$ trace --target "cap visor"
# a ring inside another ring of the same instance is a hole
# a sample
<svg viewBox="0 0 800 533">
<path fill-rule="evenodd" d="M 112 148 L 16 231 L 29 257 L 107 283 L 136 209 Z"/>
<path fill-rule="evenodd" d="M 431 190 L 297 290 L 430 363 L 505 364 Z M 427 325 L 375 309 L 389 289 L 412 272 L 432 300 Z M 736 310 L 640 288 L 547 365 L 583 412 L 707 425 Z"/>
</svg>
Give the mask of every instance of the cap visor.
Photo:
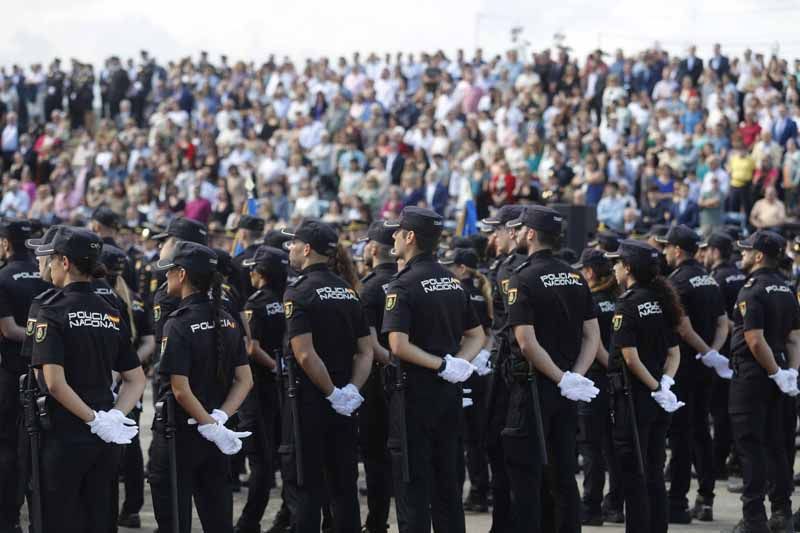
<svg viewBox="0 0 800 533">
<path fill-rule="evenodd" d="M 287 231 L 287 228 L 283 228 L 280 230 L 281 234 L 294 238 L 295 237 L 295 233 L 290 233 L 292 232 Z"/>
<path fill-rule="evenodd" d="M 501 223 L 499 219 L 492 218 L 490 217 L 491 218 L 486 218 L 480 221 L 482 224 L 489 225 L 500 225 Z"/>
<path fill-rule="evenodd" d="M 49 245 L 40 246 L 35 248 L 34 253 L 37 256 L 47 256 L 55 254 L 55 248 Z"/>
<path fill-rule="evenodd" d="M 400 221 L 398 220 L 394 221 L 390 221 L 386 220 L 383 224 L 385 228 L 399 228 L 400 226 Z"/>
<path fill-rule="evenodd" d="M 161 271 L 168 270 L 173 267 L 178 266 L 171 260 L 159 260 L 156 263 L 155 269 Z"/>
<path fill-rule="evenodd" d="M 588 242 L 587 241 L 587 246 L 590 247 L 595 247 L 599 244 L 599 240 L 596 239 Z"/>
<path fill-rule="evenodd" d="M 515 219 L 507 222 L 506 225 L 507 228 L 514 228 L 519 227 L 523 225 L 523 221 L 519 219 Z"/>
<path fill-rule="evenodd" d="M 571 265 L 573 269 L 579 270 L 583 268 L 584 266 L 584 264 L 580 262 L 576 263 Z"/>
<path fill-rule="evenodd" d="M 33 239 L 29 239 L 25 240 L 24 245 L 25 243 L 26 248 L 33 250 L 44 244 L 44 240 L 41 238 L 31 238 Z"/>
<path fill-rule="evenodd" d="M 745 250 L 753 249 L 753 245 L 744 241 L 740 240 L 736 242 L 736 246 L 740 249 L 747 249 Z"/>
<path fill-rule="evenodd" d="M 251 259 L 246 259 L 242 261 L 242 265 L 248 267 L 254 266 L 256 263 L 254 259 L 250 258 Z"/>
<path fill-rule="evenodd" d="M 659 243 L 664 244 L 669 244 L 669 242 L 667 238 L 665 237 L 655 237 L 654 240 Z"/>
<path fill-rule="evenodd" d="M 452 259 L 440 259 L 439 262 L 440 264 L 445 265 L 450 265 L 455 264 L 455 261 Z"/>
<path fill-rule="evenodd" d="M 169 237 L 169 235 L 167 232 L 163 232 L 151 236 L 150 239 L 153 240 L 161 240 L 165 239 Z"/>
<path fill-rule="evenodd" d="M 607 252 L 603 254 L 606 259 L 616 259 L 621 257 L 621 253 L 618 251 L 614 252 Z"/>
<path fill-rule="evenodd" d="M 705 248 L 709 246 L 709 243 L 707 242 L 701 242 L 699 243 L 698 244 L 698 248 L 702 248 L 701 249 Z"/>
</svg>

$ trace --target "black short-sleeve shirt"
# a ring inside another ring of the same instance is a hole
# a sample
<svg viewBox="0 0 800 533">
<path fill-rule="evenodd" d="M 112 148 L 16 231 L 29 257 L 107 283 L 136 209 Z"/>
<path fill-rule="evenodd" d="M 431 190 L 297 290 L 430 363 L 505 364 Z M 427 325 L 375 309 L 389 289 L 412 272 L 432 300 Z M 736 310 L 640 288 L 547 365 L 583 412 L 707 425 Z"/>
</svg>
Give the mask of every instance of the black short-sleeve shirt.
<svg viewBox="0 0 800 533">
<path fill-rule="evenodd" d="M 506 323 L 508 314 L 507 303 L 508 290 L 511 276 L 515 268 L 528 258 L 525 254 L 515 252 L 503 258 L 497 267 L 494 290 L 495 298 L 493 325 L 493 329 L 498 330 L 502 329 Z"/>
<path fill-rule="evenodd" d="M 732 315 L 734 306 L 738 297 L 739 292 L 746 281 L 746 275 L 734 265 L 730 263 L 722 263 L 712 269 L 711 274 L 718 284 L 722 292 L 724 309 L 730 318 Z"/>
<path fill-rule="evenodd" d="M 548 353 L 556 365 L 563 370 L 570 370 L 579 355 L 582 343 L 584 322 L 596 318 L 597 312 L 591 293 L 584 278 L 568 264 L 554 256 L 550 250 L 543 250 L 533 254 L 516 268 L 510 280 L 508 294 L 508 325 L 512 327 L 520 325 L 533 325 L 539 343 Z M 512 353 L 521 358 L 518 344 L 512 334 Z"/>
<path fill-rule="evenodd" d="M 489 304 L 478 285 L 478 280 L 471 277 L 461 280 L 462 285 L 469 299 L 470 303 L 481 326 L 485 328 L 490 328 L 492 324 L 492 318 L 489 312 Z"/>
<path fill-rule="evenodd" d="M 276 353 L 282 349 L 286 326 L 282 296 L 269 288 L 265 287 L 257 290 L 252 294 L 245 304 L 244 312 L 249 324 L 251 337 L 259 342 L 260 346 L 272 357 L 276 359 Z M 272 373 L 263 366 L 256 364 L 251 364 L 256 379 L 266 380 L 271 379 Z"/>
<path fill-rule="evenodd" d="M 375 328 L 380 344 L 388 349 L 388 339 L 386 334 L 382 333 L 383 317 L 387 292 L 391 281 L 393 277 L 397 272 L 397 267 L 396 263 L 384 263 L 375 267 L 375 269 L 362 280 L 361 298 L 364 309 L 364 313 L 369 326 Z"/>
</svg>

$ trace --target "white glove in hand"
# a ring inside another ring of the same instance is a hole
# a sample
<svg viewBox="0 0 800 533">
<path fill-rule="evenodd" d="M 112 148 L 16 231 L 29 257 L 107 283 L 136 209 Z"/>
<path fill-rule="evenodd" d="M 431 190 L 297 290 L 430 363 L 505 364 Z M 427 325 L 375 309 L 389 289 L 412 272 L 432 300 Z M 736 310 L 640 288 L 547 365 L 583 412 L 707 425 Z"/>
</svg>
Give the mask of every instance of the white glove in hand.
<svg viewBox="0 0 800 533">
<path fill-rule="evenodd" d="M 728 358 L 720 354 L 715 350 L 711 350 L 705 354 L 697 354 L 696 359 L 701 360 L 704 366 L 714 369 L 718 376 L 724 379 L 731 379 L 733 372 L 730 368 Z"/>
<path fill-rule="evenodd" d="M 242 447 L 241 439 L 250 436 L 252 432 L 234 432 L 218 422 L 211 424 L 198 425 L 198 430 L 205 439 L 215 444 L 222 453 L 226 455 L 233 455 L 239 452 Z"/>
<path fill-rule="evenodd" d="M 775 374 L 768 376 L 773 380 L 783 393 L 793 397 L 800 394 L 800 390 L 798 390 L 797 379 L 797 371 L 793 369 L 790 370 L 780 369 Z"/>
<path fill-rule="evenodd" d="M 352 399 L 351 395 L 346 392 L 342 389 L 335 387 L 331 394 L 325 398 L 331 403 L 333 409 L 339 414 L 345 416 L 350 416 L 353 410 L 351 409 Z"/>
<path fill-rule="evenodd" d="M 90 427 L 91 433 L 96 435 L 102 440 L 107 443 L 122 444 L 127 444 L 131 443 L 131 439 L 138 433 L 138 428 L 134 422 L 126 417 L 118 410 L 112 408 L 111 412 L 99 411 L 94 412 L 94 419 L 86 424 Z"/>
<path fill-rule="evenodd" d="M 480 376 L 484 376 L 489 374 L 493 371 L 489 363 L 490 355 L 491 355 L 489 351 L 483 348 L 478 354 L 471 363 L 475 368 L 475 372 Z"/>
<path fill-rule="evenodd" d="M 675 379 L 670 376 L 666 374 L 663 374 L 660 383 L 662 391 L 663 390 L 671 390 L 671 388 L 675 383 Z"/>
<path fill-rule="evenodd" d="M 563 396 L 573 401 L 580 401 L 589 402 L 599 394 L 599 389 L 595 387 L 593 381 L 578 374 L 569 371 L 564 373 L 558 385 L 562 395 Z"/>
<path fill-rule="evenodd" d="M 685 405 L 685 403 L 677 400 L 676 396 L 672 391 L 663 389 L 650 393 L 653 398 L 666 412 L 671 413 L 677 410 Z"/>
<path fill-rule="evenodd" d="M 445 367 L 438 375 L 443 379 L 451 383 L 460 383 L 467 380 L 476 368 L 469 362 L 460 358 L 456 358 L 449 354 L 444 357 L 445 363 Z"/>
<path fill-rule="evenodd" d="M 351 413 L 355 411 L 362 405 L 364 401 L 364 397 L 360 393 L 360 392 L 354 384 L 350 383 L 341 389 L 342 391 L 348 395 L 348 407 Z"/>
<path fill-rule="evenodd" d="M 227 414 L 223 411 L 219 409 L 215 409 L 209 414 L 213 419 L 223 425 L 227 422 L 229 418 Z M 197 421 L 193 418 L 189 418 L 187 422 L 188 425 L 196 425 Z"/>
<path fill-rule="evenodd" d="M 462 408 L 466 408 L 472 406 L 474 403 L 472 399 L 467 397 L 463 397 L 462 400 Z"/>
</svg>

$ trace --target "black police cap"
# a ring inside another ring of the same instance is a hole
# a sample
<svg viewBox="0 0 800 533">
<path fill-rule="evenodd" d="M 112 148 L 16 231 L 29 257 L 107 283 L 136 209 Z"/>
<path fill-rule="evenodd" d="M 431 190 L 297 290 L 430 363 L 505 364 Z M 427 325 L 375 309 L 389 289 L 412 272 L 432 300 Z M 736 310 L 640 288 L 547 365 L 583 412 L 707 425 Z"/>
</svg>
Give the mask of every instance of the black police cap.
<svg viewBox="0 0 800 533">
<path fill-rule="evenodd" d="M 656 237 L 656 241 L 663 244 L 668 244 L 675 245 L 684 250 L 692 253 L 696 251 L 700 242 L 700 237 L 695 231 L 688 227 L 682 224 L 671 227 L 665 236 L 661 237 Z"/>
<path fill-rule="evenodd" d="M 99 222 L 101 225 L 115 229 L 119 227 L 119 218 L 117 214 L 107 206 L 100 206 L 92 213 L 92 220 Z"/>
<path fill-rule="evenodd" d="M 564 217 L 561 213 L 551 208 L 537 205 L 531 205 L 524 209 L 518 218 L 507 222 L 507 227 L 513 228 L 523 226 L 548 233 L 560 234 Z"/>
<path fill-rule="evenodd" d="M 263 232 L 265 227 L 265 220 L 262 218 L 249 215 L 242 215 L 239 220 L 238 224 L 237 229 L 243 229 L 251 231 L 259 232 Z"/>
<path fill-rule="evenodd" d="M 189 241 L 180 241 L 176 245 L 171 257 L 156 262 L 156 270 L 168 270 L 175 267 L 181 267 L 190 272 L 205 273 L 212 273 L 218 270 L 218 259 L 216 254 L 212 249 L 200 244 Z"/>
<path fill-rule="evenodd" d="M 726 233 L 720 231 L 716 231 L 711 234 L 706 241 L 700 243 L 699 248 L 705 248 L 710 247 L 715 248 L 728 255 L 732 251 L 734 243 L 733 239 Z"/>
<path fill-rule="evenodd" d="M 387 221 L 383 224 L 388 228 L 408 230 L 425 237 L 438 238 L 441 234 L 444 227 L 444 221 L 442 216 L 429 209 L 412 206 L 408 206 L 403 209 L 399 220 L 395 221 Z"/>
<path fill-rule="evenodd" d="M 598 245 L 606 251 L 616 251 L 619 245 L 620 237 L 617 233 L 610 231 L 602 231 L 597 234 L 593 240 L 587 243 L 589 247 L 596 247 Z"/>
<path fill-rule="evenodd" d="M 128 256 L 124 251 L 110 244 L 103 244 L 98 260 L 102 264 L 110 271 L 124 271 L 128 264 Z"/>
<path fill-rule="evenodd" d="M 524 210 L 524 206 L 518 205 L 504 205 L 493 216 L 485 218 L 481 221 L 484 225 L 488 226 L 490 231 L 497 229 L 497 227 L 504 227 L 510 221 L 518 218 Z"/>
<path fill-rule="evenodd" d="M 668 225 L 662 224 L 655 224 L 650 227 L 648 234 L 649 237 L 653 237 L 657 239 L 666 235 L 670 228 Z"/>
<path fill-rule="evenodd" d="M 370 226 L 366 237 L 362 238 L 359 242 L 373 241 L 386 246 L 393 246 L 394 242 L 393 235 L 395 231 L 395 228 L 385 227 L 383 219 L 372 223 Z"/>
<path fill-rule="evenodd" d="M 263 241 L 264 245 L 285 250 L 288 250 L 288 245 L 291 241 L 292 237 L 286 234 L 279 230 L 271 230 L 264 236 Z"/>
<path fill-rule="evenodd" d="M 588 268 L 596 266 L 605 265 L 609 264 L 609 259 L 605 257 L 605 253 L 603 250 L 599 250 L 595 248 L 585 248 L 582 253 L 578 262 L 572 265 L 574 269 L 580 269 L 586 267 Z M 608 250 L 613 251 L 617 250 Z"/>
<path fill-rule="evenodd" d="M 34 250 L 40 246 L 51 243 L 53 239 L 57 233 L 60 228 L 65 227 L 61 225 L 54 225 L 49 227 L 42 237 L 36 238 L 27 239 L 25 242 L 25 246 L 30 249 Z"/>
<path fill-rule="evenodd" d="M 608 259 L 620 259 L 629 265 L 646 266 L 655 265 L 659 264 L 660 258 L 660 252 L 654 247 L 644 242 L 631 239 L 626 239 L 621 241 L 618 250 L 614 252 L 607 252 L 603 255 Z"/>
<path fill-rule="evenodd" d="M 776 232 L 768 230 L 758 230 L 743 241 L 737 241 L 738 248 L 745 250 L 757 250 L 774 259 L 779 257 L 784 253 L 786 242 L 784 238 Z"/>
<path fill-rule="evenodd" d="M 170 237 L 174 237 L 180 240 L 192 242 L 199 244 L 206 245 L 208 241 L 208 234 L 207 227 L 203 224 L 194 220 L 182 217 L 171 220 L 165 232 L 154 235 L 150 238 L 154 240 L 161 240 Z"/>
<path fill-rule="evenodd" d="M 289 260 L 288 255 L 283 249 L 267 246 L 259 246 L 252 257 L 244 260 L 242 264 L 246 267 L 253 267 L 262 269 L 275 274 L 281 273 L 285 274 L 288 269 Z"/>
<path fill-rule="evenodd" d="M 329 225 L 317 219 L 304 219 L 293 232 L 283 228 L 283 233 L 295 239 L 310 245 L 312 249 L 321 254 L 328 256 L 332 256 L 335 254 L 338 241 L 338 236 L 335 230 Z"/>
<path fill-rule="evenodd" d="M 96 260 L 100 255 L 103 243 L 99 236 L 92 232 L 85 229 L 73 227 L 65 227 L 60 227 L 49 243 L 35 248 L 35 255 L 40 256 L 47 256 L 55 254 L 60 254 L 72 259 L 89 259 Z"/>
<path fill-rule="evenodd" d="M 449 251 L 444 258 L 440 259 L 440 263 L 444 265 L 449 265 L 453 264 L 458 265 L 462 265 L 476 270 L 478 266 L 478 257 L 476 253 L 473 249 L 463 248 L 456 248 L 456 249 Z"/>
<path fill-rule="evenodd" d="M 451 241 L 451 249 L 474 249 L 474 244 L 473 240 L 469 237 L 461 236 L 455 236 Z"/>
<path fill-rule="evenodd" d="M 212 249 L 217 256 L 218 263 L 217 264 L 217 271 L 226 276 L 231 276 L 234 272 L 233 260 L 230 254 L 226 250 L 219 248 L 214 248 Z"/>
<path fill-rule="evenodd" d="M 30 221 L 19 219 L 9 219 L 0 221 L 0 237 L 19 242 L 30 238 L 33 228 Z"/>
</svg>

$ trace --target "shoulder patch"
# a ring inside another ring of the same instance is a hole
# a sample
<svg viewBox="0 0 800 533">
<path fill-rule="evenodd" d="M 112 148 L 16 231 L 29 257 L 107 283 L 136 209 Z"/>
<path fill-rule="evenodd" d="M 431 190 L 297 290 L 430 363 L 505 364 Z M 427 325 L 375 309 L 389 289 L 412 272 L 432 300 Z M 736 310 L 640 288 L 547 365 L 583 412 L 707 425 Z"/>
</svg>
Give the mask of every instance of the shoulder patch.
<svg viewBox="0 0 800 533">
<path fill-rule="evenodd" d="M 385 307 L 385 311 L 390 311 L 395 308 L 397 300 L 397 295 L 396 293 L 386 294 Z"/>
<path fill-rule="evenodd" d="M 284 304 L 284 310 L 285 318 L 287 319 L 291 318 L 291 317 L 293 313 L 293 302 L 291 301 L 285 301 Z"/>
<path fill-rule="evenodd" d="M 632 292 L 632 290 L 628 289 L 617 298 L 619 299 L 623 299 L 629 297 Z"/>
<path fill-rule="evenodd" d="M 513 305 L 517 300 L 518 290 L 517 288 L 513 288 L 508 290 L 508 303 L 509 305 Z"/>
<path fill-rule="evenodd" d="M 34 318 L 28 318 L 26 324 L 26 329 L 25 333 L 27 337 L 33 336 L 35 329 L 36 323 L 36 319 Z"/>
<path fill-rule="evenodd" d="M 160 355 L 163 357 L 165 351 L 167 346 L 168 341 L 168 337 L 164 336 L 161 341 L 160 351 Z"/>
<path fill-rule="evenodd" d="M 46 337 L 47 333 L 48 323 L 37 323 L 35 329 L 35 342 L 40 343 L 44 341 Z"/>
<path fill-rule="evenodd" d="M 59 289 L 55 289 L 54 288 L 55 292 L 45 299 L 42 303 L 43 305 L 47 305 L 52 303 L 56 301 L 62 297 L 63 296 L 63 292 Z"/>
<path fill-rule="evenodd" d="M 513 272 L 518 272 L 522 270 L 530 264 L 530 261 L 528 258 L 513 269 Z"/>
<path fill-rule="evenodd" d="M 161 318 L 161 306 L 160 304 L 157 304 L 153 305 L 153 311 L 154 321 L 158 322 Z"/>
<path fill-rule="evenodd" d="M 362 284 L 373 278 L 376 274 L 374 271 L 372 271 L 364 277 L 361 281 Z"/>
<path fill-rule="evenodd" d="M 746 314 L 747 310 L 747 302 L 743 300 L 737 303 L 739 311 L 742 317 L 744 318 Z"/>
<path fill-rule="evenodd" d="M 614 331 L 618 331 L 621 328 L 623 320 L 623 315 L 621 314 L 616 314 L 612 317 L 612 321 L 613 329 Z"/>
<path fill-rule="evenodd" d="M 499 266 L 501 262 L 498 258 L 491 263 L 491 264 L 489 268 L 491 271 L 495 271 Z"/>
<path fill-rule="evenodd" d="M 755 278 L 752 278 L 752 277 L 748 279 L 744 285 L 743 288 L 749 288 L 754 284 L 755 280 Z"/>
<path fill-rule="evenodd" d="M 253 314 L 253 310 L 249 309 L 245 309 L 247 310 L 244 310 L 245 319 L 249 322 L 251 319 Z"/>
<path fill-rule="evenodd" d="M 168 316 L 169 318 L 178 316 L 183 313 L 189 308 L 187 307 L 181 307 L 171 312 Z M 159 308 L 159 317 L 161 313 Z"/>
<path fill-rule="evenodd" d="M 500 286 L 500 287 L 502 294 L 508 294 L 508 288 L 510 281 L 510 279 L 505 279 L 501 281 Z"/>
<path fill-rule="evenodd" d="M 258 289 L 249 296 L 247 300 L 249 301 L 253 301 L 257 299 L 262 293 L 262 289 Z"/>
<path fill-rule="evenodd" d="M 303 275 L 299 276 L 289 283 L 289 286 L 294 287 L 295 287 L 301 284 L 304 279 L 307 278 Z"/>
<path fill-rule="evenodd" d="M 154 293 L 158 288 L 158 280 L 154 278 L 155 279 L 151 279 L 150 283 L 150 287 L 149 291 Z"/>
</svg>

